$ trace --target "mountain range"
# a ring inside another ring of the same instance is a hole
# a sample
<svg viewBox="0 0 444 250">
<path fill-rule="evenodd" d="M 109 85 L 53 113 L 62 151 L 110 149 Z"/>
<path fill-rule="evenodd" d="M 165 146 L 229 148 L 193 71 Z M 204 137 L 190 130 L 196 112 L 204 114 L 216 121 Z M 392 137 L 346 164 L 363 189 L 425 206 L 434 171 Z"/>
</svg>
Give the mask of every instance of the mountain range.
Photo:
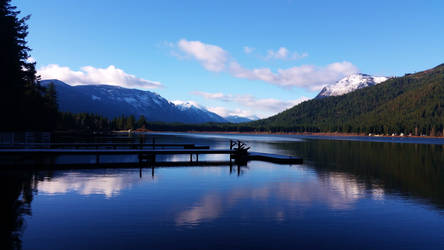
<svg viewBox="0 0 444 250">
<path fill-rule="evenodd" d="M 189 102 L 178 103 L 174 104 L 154 92 L 135 89 L 130 89 L 116 86 L 104 85 L 84 85 L 72 86 L 58 80 L 53 79 L 40 81 L 43 86 L 53 83 L 56 89 L 59 107 L 61 111 L 67 112 L 78 113 L 84 112 L 98 114 L 111 118 L 122 115 L 128 116 L 131 115 L 138 117 L 144 115 L 148 121 L 161 122 L 176 122 L 193 124 L 211 122 L 226 123 L 228 120 L 202 107 Z"/>
<path fill-rule="evenodd" d="M 172 103 L 152 92 L 102 85 L 70 86 L 61 82 L 54 80 L 58 93 L 61 110 L 76 112 L 93 112 L 111 116 L 121 113 L 130 114 L 140 113 L 147 116 L 150 122 L 163 119 L 171 122 L 186 121 L 187 125 L 179 125 L 172 123 L 157 125 L 151 124 L 152 129 L 186 131 L 190 130 L 213 131 L 245 131 L 288 132 L 342 132 L 392 134 L 432 135 L 439 136 L 444 135 L 444 63 L 431 69 L 416 73 L 397 77 L 392 77 L 382 82 L 380 78 L 370 76 L 362 74 L 348 77 L 326 88 L 330 92 L 324 91 L 323 96 L 311 99 L 266 119 L 236 124 L 228 124 L 226 119 L 208 111 L 192 102 Z M 206 121 L 200 117 L 206 117 L 207 121 L 215 119 L 223 119 L 225 123 L 197 124 L 197 120 Z M 240 117 L 233 117 L 234 121 L 242 121 Z"/>
<path fill-rule="evenodd" d="M 210 122 L 221 123 L 244 123 L 260 119 L 256 117 L 250 118 L 233 115 L 222 117 L 193 102 L 173 101 L 172 103 L 154 92 L 108 85 L 84 85 L 72 86 L 55 79 L 40 81 L 43 86 L 53 83 L 57 92 L 60 111 L 76 113 L 90 113 L 99 114 L 111 118 L 122 115 L 126 115 L 145 116 L 148 121 L 189 123 L 193 124 Z M 368 75 L 359 73 L 350 75 L 331 85 L 327 85 L 315 98 L 322 98 L 341 95 L 366 87 L 375 85 L 389 78 L 385 77 L 375 77 Z"/>
</svg>

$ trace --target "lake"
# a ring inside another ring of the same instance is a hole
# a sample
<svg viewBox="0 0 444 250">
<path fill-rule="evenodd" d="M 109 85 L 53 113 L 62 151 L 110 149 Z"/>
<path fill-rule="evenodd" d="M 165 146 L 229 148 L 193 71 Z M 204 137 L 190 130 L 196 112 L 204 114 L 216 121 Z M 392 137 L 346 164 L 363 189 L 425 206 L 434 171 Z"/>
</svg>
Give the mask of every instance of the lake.
<svg viewBox="0 0 444 250">
<path fill-rule="evenodd" d="M 443 140 L 431 139 L 400 139 L 380 141 L 382 139 L 332 138 L 274 135 L 243 135 L 164 133 L 144 136 L 150 139 L 153 135 L 159 143 L 183 142 L 208 145 L 212 148 L 229 148 L 229 139 L 239 139 L 247 143 L 254 151 L 304 157 L 303 165 L 283 165 L 254 161 L 245 166 L 167 167 L 151 169 L 94 169 L 17 171 L 7 169 L 2 172 L 1 189 L 4 193 L 2 209 L 2 242 L 25 249 L 133 249 L 137 248 L 166 249 L 395 249 L 444 249 L 444 163 Z M 222 156 L 201 156 L 198 160 L 227 160 Z M 165 157 L 159 160 L 186 160 L 188 156 Z M 102 161 L 114 161 L 111 156 Z"/>
</svg>

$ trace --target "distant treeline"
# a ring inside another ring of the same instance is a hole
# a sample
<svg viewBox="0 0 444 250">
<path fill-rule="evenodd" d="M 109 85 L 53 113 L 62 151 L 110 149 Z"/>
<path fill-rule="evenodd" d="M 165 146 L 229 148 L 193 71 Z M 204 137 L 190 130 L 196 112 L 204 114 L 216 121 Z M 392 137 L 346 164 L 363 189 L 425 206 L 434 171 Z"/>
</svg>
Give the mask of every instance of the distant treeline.
<svg viewBox="0 0 444 250">
<path fill-rule="evenodd" d="M 100 115 L 85 113 L 81 113 L 59 112 L 57 120 L 57 129 L 62 130 L 87 130 L 91 131 L 112 130 L 132 130 L 141 129 L 157 131 L 237 131 L 252 131 L 250 127 L 241 124 L 221 123 L 188 124 L 180 123 L 149 122 L 144 116 L 135 117 L 134 115 L 127 116 L 123 115 L 110 119 Z"/>
</svg>

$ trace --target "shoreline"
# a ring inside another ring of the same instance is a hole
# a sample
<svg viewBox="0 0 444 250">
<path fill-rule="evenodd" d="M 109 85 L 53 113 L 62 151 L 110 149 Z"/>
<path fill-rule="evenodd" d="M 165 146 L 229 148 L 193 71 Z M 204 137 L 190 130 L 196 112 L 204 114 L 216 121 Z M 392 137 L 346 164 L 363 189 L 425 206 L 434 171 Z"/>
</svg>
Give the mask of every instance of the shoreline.
<svg viewBox="0 0 444 250">
<path fill-rule="evenodd" d="M 137 129 L 131 132 L 154 133 L 180 133 L 203 134 L 230 134 L 237 135 L 235 134 L 242 135 L 295 135 L 306 136 L 329 137 L 351 137 L 374 138 L 419 138 L 440 139 L 444 139 L 444 136 L 425 136 L 403 135 L 404 136 L 398 135 L 371 135 L 360 133 L 362 134 L 356 133 L 349 133 L 327 132 L 302 132 L 304 133 L 296 132 L 249 132 L 227 131 L 167 131 L 157 131 Z M 120 133 L 128 133 L 128 131 L 113 131 Z"/>
</svg>

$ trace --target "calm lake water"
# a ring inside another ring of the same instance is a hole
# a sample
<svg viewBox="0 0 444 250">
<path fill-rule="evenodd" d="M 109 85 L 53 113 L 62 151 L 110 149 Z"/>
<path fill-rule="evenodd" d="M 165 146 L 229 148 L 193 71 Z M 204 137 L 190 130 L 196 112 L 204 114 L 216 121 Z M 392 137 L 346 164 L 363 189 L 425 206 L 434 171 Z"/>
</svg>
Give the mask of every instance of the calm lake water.
<svg viewBox="0 0 444 250">
<path fill-rule="evenodd" d="M 27 249 L 133 249 L 137 248 L 166 249 L 394 249 L 444 249 L 444 162 L 443 141 L 423 139 L 401 143 L 349 140 L 328 140 L 296 136 L 163 134 L 155 134 L 156 142 L 184 142 L 208 145 L 212 148 L 228 148 L 230 139 L 242 139 L 255 151 L 299 156 L 304 158 L 304 165 L 279 165 L 255 161 L 242 168 L 223 166 L 199 167 L 172 167 L 156 168 L 153 177 L 151 169 L 104 169 L 37 171 L 2 171 L 1 190 L 6 194 L 2 200 L 2 241 Z M 198 160 L 226 160 L 224 156 L 202 157 Z M 166 158 L 162 160 L 187 160 L 189 156 Z M 114 161 L 110 156 L 102 161 Z"/>
</svg>

